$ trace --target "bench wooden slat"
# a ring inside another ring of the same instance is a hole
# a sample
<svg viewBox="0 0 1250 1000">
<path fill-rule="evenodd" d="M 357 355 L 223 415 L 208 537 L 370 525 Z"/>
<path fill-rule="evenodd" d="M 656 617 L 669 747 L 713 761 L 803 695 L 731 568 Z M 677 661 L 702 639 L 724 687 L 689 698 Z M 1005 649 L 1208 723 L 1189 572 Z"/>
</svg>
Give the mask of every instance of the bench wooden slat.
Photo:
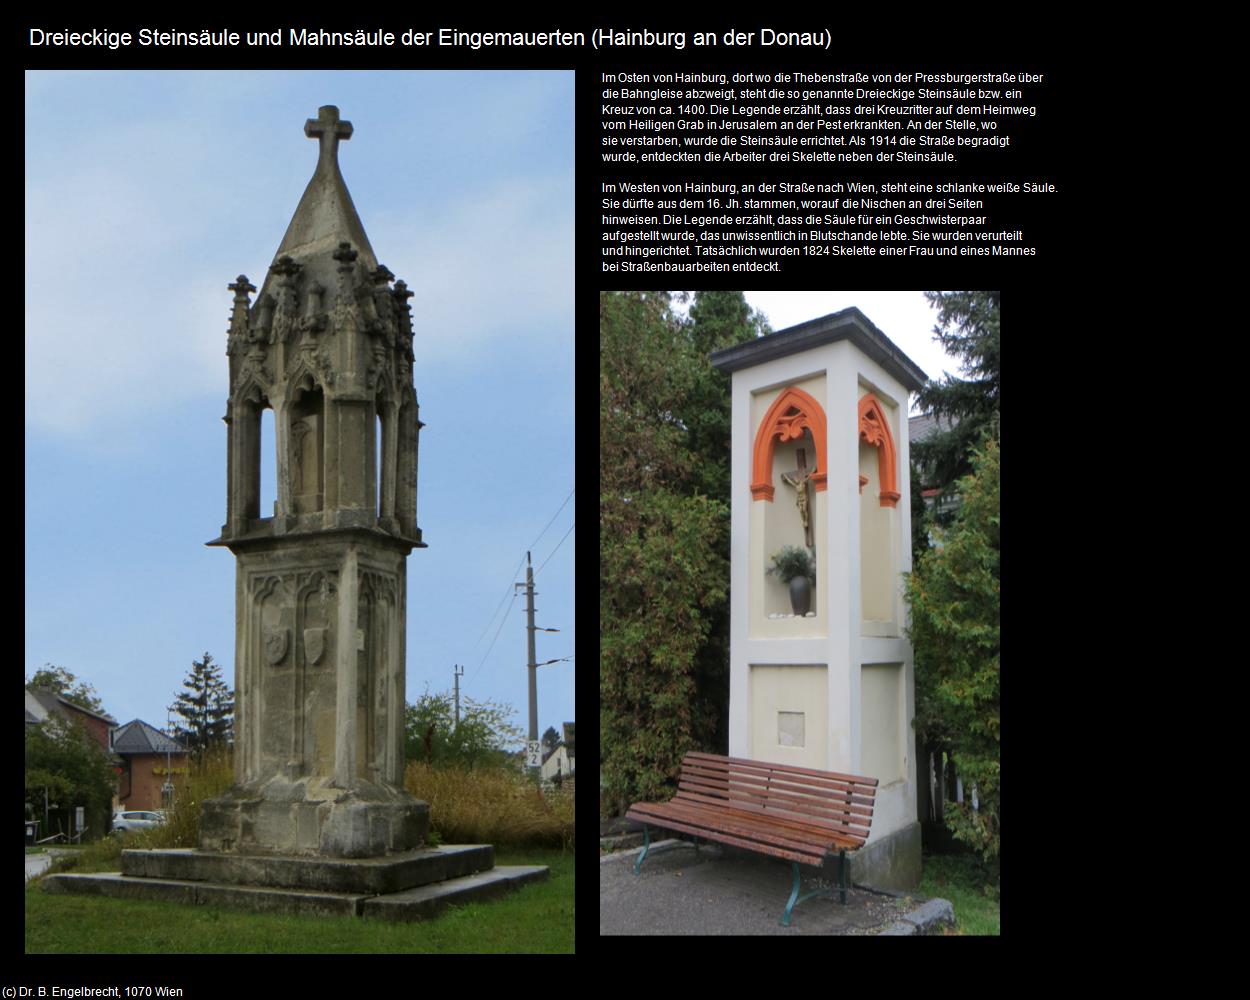
<svg viewBox="0 0 1250 1000">
<path fill-rule="evenodd" d="M 791 765 L 715 755 L 697 751 L 691 751 L 686 754 L 686 758 L 707 763 L 723 762 L 740 765 L 750 769 L 760 769 L 791 773 L 826 779 L 837 779 L 876 788 L 879 784 L 878 779 L 865 776 L 859 776 L 799 767 Z"/>
<path fill-rule="evenodd" d="M 779 790 L 749 785 L 730 785 L 726 793 L 722 794 L 719 790 L 709 790 L 706 786 L 679 779 L 676 791 L 693 791 L 698 794 L 713 796 L 729 803 L 775 803 L 784 808 L 832 818 L 873 818 L 873 800 L 853 797 L 835 799 L 825 799 L 810 795 L 791 795 L 784 789 Z"/>
<path fill-rule="evenodd" d="M 699 781 L 691 781 L 683 775 L 679 780 L 679 790 L 688 790 L 726 800 L 787 802 L 828 813 L 871 816 L 875 800 L 861 796 L 840 794 L 835 797 L 813 793 L 804 789 L 794 790 L 791 786 L 783 784 L 772 785 L 731 782 L 727 788 L 722 788 Z"/>
<path fill-rule="evenodd" d="M 690 826 L 679 821 L 670 819 L 666 824 L 655 823 L 668 829 L 672 829 L 702 837 L 706 839 L 755 851 L 758 846 L 753 842 L 696 826 Z M 781 850 L 770 852 L 774 856 L 802 864 L 815 865 L 821 863 L 821 859 L 800 853 Z M 646 822 L 645 817 L 631 817 Z"/>
<path fill-rule="evenodd" d="M 824 778 L 806 773 L 808 769 L 796 769 L 780 766 L 775 769 L 737 765 L 726 765 L 718 766 L 703 760 L 683 761 L 683 773 L 699 777 L 711 783 L 723 785 L 732 780 L 752 781 L 765 783 L 782 782 L 795 786 L 823 791 L 842 792 L 870 796 L 875 796 L 876 782 L 845 780 L 829 771 Z"/>
<path fill-rule="evenodd" d="M 809 865 L 821 865 L 826 852 L 819 847 L 807 847 L 800 845 L 783 846 L 770 842 L 763 842 L 757 833 L 744 833 L 732 827 L 712 827 L 694 817 L 664 813 L 656 815 L 631 809 L 627 817 L 642 822 L 647 822 L 664 828 L 677 830 L 707 839 L 740 847 L 753 851 Z"/>
<path fill-rule="evenodd" d="M 696 800 L 703 805 L 719 805 L 725 809 L 740 809 L 768 815 L 792 816 L 811 825 L 833 830 L 845 830 L 849 833 L 867 833 L 873 822 L 871 815 L 861 815 L 838 813 L 816 809 L 801 808 L 777 799 L 740 798 L 722 799 L 700 794 L 696 790 L 682 789 L 674 796 L 674 800 L 689 799 Z"/>
<path fill-rule="evenodd" d="M 765 813 L 724 808 L 688 800 L 675 800 L 660 805 L 673 810 L 693 815 L 697 814 L 704 817 L 709 824 L 714 824 L 718 817 L 724 817 L 726 822 L 732 822 L 762 830 L 775 830 L 785 836 L 808 843 L 828 845 L 839 840 L 845 841 L 849 835 L 839 830 L 810 824 L 796 818 L 784 817 L 771 812 Z"/>
<path fill-rule="evenodd" d="M 792 791 L 835 798 L 846 796 L 855 796 L 875 802 L 876 787 L 842 782 L 821 782 L 811 778 L 783 773 L 775 774 L 762 774 L 755 771 L 741 770 L 730 770 L 728 774 L 727 783 L 771 787 L 783 787 Z"/>
<path fill-rule="evenodd" d="M 849 830 L 814 825 L 796 817 L 789 817 L 772 811 L 766 812 L 725 809 L 715 804 L 710 805 L 696 801 L 675 799 L 663 805 L 697 810 L 713 824 L 717 815 L 765 829 L 774 829 L 810 843 L 827 845 L 836 843 L 841 846 L 856 847 L 865 842 L 867 834 Z"/>
<path fill-rule="evenodd" d="M 703 806 L 718 807 L 726 811 L 740 811 L 764 818 L 775 816 L 779 822 L 792 821 L 835 832 L 843 832 L 848 835 L 866 838 L 870 825 L 870 817 L 828 818 L 807 813 L 778 808 L 775 803 L 767 808 L 758 802 L 716 799 L 687 791 L 678 793 L 672 801 L 689 801 Z"/>
<path fill-rule="evenodd" d="M 820 837 L 805 831 L 757 823 L 750 817 L 734 817 L 719 813 L 711 815 L 704 811 L 686 804 L 678 806 L 670 802 L 649 810 L 644 810 L 657 818 L 657 822 L 662 826 L 663 818 L 673 818 L 709 829 L 749 838 L 764 844 L 810 853 L 819 857 L 829 850 L 833 842 L 833 836 Z"/>
</svg>

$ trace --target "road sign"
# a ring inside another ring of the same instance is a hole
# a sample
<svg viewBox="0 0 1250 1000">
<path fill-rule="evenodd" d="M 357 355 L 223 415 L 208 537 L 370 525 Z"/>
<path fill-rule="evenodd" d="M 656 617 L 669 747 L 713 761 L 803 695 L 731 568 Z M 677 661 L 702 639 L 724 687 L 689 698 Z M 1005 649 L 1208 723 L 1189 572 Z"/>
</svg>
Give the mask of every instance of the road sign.
<svg viewBox="0 0 1250 1000">
<path fill-rule="evenodd" d="M 541 741 L 536 740 L 527 742 L 527 766 L 532 767 L 540 767 L 542 763 L 542 746 Z"/>
</svg>

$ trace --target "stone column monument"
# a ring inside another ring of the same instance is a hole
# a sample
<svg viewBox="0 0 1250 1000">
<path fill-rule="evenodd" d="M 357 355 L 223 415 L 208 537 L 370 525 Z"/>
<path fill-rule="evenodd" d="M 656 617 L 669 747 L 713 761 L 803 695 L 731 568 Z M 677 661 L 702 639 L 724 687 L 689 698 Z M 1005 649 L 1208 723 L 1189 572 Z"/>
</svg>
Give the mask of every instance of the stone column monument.
<svg viewBox="0 0 1250 1000">
<path fill-rule="evenodd" d="M 910 569 L 907 421 L 909 392 L 919 389 L 926 376 L 865 315 L 853 307 L 714 353 L 711 363 L 732 376 L 732 477 L 729 755 L 875 777 L 880 781 L 870 839 L 852 858 L 852 879 L 884 888 L 912 888 L 920 876 L 920 830 L 917 814 L 917 772 L 911 723 L 914 712 L 913 653 L 907 638 L 901 575 Z M 785 547 L 806 548 L 814 559 L 816 580 L 809 612 L 795 613 L 787 590 L 767 569 Z"/>
<path fill-rule="evenodd" d="M 425 846 L 429 808 L 404 789 L 406 560 L 412 549 L 424 547 L 416 519 L 418 409 L 413 384 L 413 332 L 406 286 L 377 261 L 338 168 L 338 144 L 352 136 L 352 126 L 328 105 L 304 125 L 306 135 L 319 141 L 318 163 L 259 291 L 243 274 L 227 287 L 235 294 L 228 335 L 227 519 L 214 545 L 228 547 L 237 558 L 236 597 L 235 783 L 225 794 L 202 804 L 199 848 L 123 850 L 120 873 L 51 875 L 44 884 L 48 892 L 156 899 L 276 912 L 352 915 L 394 920 L 423 919 L 454 902 L 485 898 L 548 874 L 545 866 L 495 866 L 492 844 Z M 259 509 L 261 448 L 276 452 L 277 493 L 272 512 Z M 274 441 L 261 441 L 261 414 L 273 410 Z"/>
<path fill-rule="evenodd" d="M 200 844 L 205 850 L 366 857 L 418 847 L 426 835 L 428 807 L 402 789 L 404 758 L 406 560 L 413 547 L 424 547 L 416 520 L 417 401 L 413 386 L 413 333 L 405 285 L 378 263 L 340 172 L 337 147 L 353 133 L 331 105 L 305 124 L 305 135 L 320 142 L 318 163 L 253 304 L 248 299 L 253 287 L 242 274 L 229 288 L 236 293 L 229 331 L 227 521 L 214 545 L 226 546 L 236 555 L 236 783 L 226 795 L 204 804 Z M 260 448 L 276 449 L 277 495 L 271 512 L 259 509 Z M 274 441 L 261 442 L 261 413 L 273 410 Z"/>
</svg>

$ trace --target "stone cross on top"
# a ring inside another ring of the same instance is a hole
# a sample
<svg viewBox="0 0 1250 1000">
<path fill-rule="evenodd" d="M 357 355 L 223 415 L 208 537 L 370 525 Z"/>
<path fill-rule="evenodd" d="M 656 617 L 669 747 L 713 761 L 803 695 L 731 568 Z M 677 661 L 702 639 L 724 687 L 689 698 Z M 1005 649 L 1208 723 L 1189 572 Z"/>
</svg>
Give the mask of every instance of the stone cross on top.
<svg viewBox="0 0 1250 1000">
<path fill-rule="evenodd" d="M 349 140 L 354 129 L 350 121 L 340 121 L 338 108 L 334 106 L 323 106 L 319 108 L 318 119 L 307 119 L 303 130 L 308 138 L 318 138 L 320 145 L 320 162 L 337 162 L 337 151 L 339 140 Z"/>
</svg>

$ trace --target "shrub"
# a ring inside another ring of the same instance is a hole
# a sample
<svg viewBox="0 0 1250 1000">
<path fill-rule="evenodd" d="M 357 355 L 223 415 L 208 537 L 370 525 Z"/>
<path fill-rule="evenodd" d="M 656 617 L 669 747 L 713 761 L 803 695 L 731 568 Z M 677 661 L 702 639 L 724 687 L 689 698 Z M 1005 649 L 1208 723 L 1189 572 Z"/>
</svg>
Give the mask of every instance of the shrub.
<svg viewBox="0 0 1250 1000">
<path fill-rule="evenodd" d="M 405 705 L 405 755 L 408 760 L 419 760 L 435 766 L 496 767 L 508 759 L 511 748 L 524 740 L 524 733 L 509 722 L 516 713 L 511 706 L 487 700 L 480 702 L 466 696 L 462 700 L 460 719 L 456 723 L 453 698 L 450 692 L 431 694 L 427 689 L 414 704 Z"/>
<path fill-rule="evenodd" d="M 978 851 L 985 863 L 996 863 L 999 851 L 1000 707 L 999 442 L 989 438 L 973 456 L 975 474 L 960 481 L 961 504 L 950 529 L 934 531 L 942 545 L 925 554 L 906 582 L 911 614 L 910 634 L 916 650 L 916 728 L 923 738 L 944 744 L 968 791 L 974 786 L 979 808 L 973 809 L 970 801 L 945 803 L 945 822 L 956 838 Z"/>
</svg>

